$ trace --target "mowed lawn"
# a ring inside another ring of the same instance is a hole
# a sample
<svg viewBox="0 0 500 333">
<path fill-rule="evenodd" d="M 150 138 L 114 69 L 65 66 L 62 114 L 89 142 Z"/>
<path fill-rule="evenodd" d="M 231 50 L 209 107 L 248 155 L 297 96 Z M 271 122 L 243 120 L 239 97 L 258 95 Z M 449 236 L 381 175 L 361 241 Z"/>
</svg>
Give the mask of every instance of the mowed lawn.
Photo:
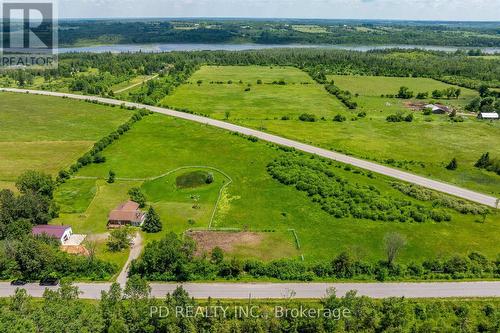
<svg viewBox="0 0 500 333">
<path fill-rule="evenodd" d="M 106 212 L 119 202 L 126 199 L 126 191 L 133 186 L 142 186 L 150 202 L 159 207 L 164 227 L 162 234 L 170 231 L 179 232 L 194 227 L 203 227 L 207 220 L 200 216 L 193 226 L 187 221 L 197 213 L 193 211 L 193 195 L 199 195 L 202 208 L 210 207 L 223 181 L 218 174 L 214 173 L 216 181 L 210 185 L 180 190 L 173 185 L 178 173 L 150 182 L 126 181 L 119 178 L 149 178 L 184 166 L 207 166 L 221 170 L 234 180 L 223 193 L 213 225 L 218 228 L 240 228 L 252 231 L 270 230 L 269 240 L 251 249 L 240 249 L 240 253 L 268 259 L 270 251 L 274 255 L 298 257 L 301 253 L 307 261 L 328 260 L 341 251 L 348 250 L 360 258 L 374 261 L 384 258 L 383 238 L 388 232 L 397 231 L 408 237 L 408 245 L 401 254 L 401 261 L 422 260 L 432 257 L 466 253 L 472 251 L 478 251 L 494 258 L 500 250 L 500 219 L 498 214 L 489 215 L 485 223 L 476 223 L 477 217 L 461 215 L 452 211 L 453 221 L 449 223 L 383 223 L 349 218 L 337 219 L 327 214 L 306 195 L 292 187 L 283 185 L 272 179 L 266 171 L 266 165 L 276 157 L 286 153 L 263 142 L 253 142 L 222 130 L 160 115 L 152 115 L 133 125 L 132 129 L 103 152 L 107 159 L 105 164 L 87 166 L 81 169 L 78 176 L 97 177 L 101 187 L 87 210 L 88 214 L 95 214 L 96 218 L 80 222 L 75 220 L 75 228 L 101 233 L 106 222 Z M 340 176 L 358 184 L 372 184 L 388 197 L 412 200 L 391 187 L 387 178 L 379 176 L 372 178 L 336 167 L 335 172 Z M 117 183 L 111 185 L 103 183 L 110 168 L 116 172 L 118 179 Z M 294 239 L 289 229 L 296 229 L 302 248 L 294 252 Z M 146 236 L 146 242 L 160 236 Z M 87 192 L 92 191 L 92 186 L 86 184 Z M 75 205 L 81 205 L 81 201 L 74 198 Z"/>
<path fill-rule="evenodd" d="M 266 131 L 300 141 L 401 168 L 425 176 L 489 194 L 500 195 L 500 175 L 478 169 L 473 166 L 482 153 L 487 152 L 500 159 L 500 122 L 484 122 L 468 116 L 463 123 L 454 123 L 445 115 L 424 116 L 421 112 L 410 111 L 401 99 L 381 98 L 380 94 L 396 94 L 402 84 L 417 92 L 444 89 L 450 85 L 430 79 L 420 78 L 401 78 L 332 76 L 338 86 L 360 94 L 355 100 L 359 106 L 355 111 L 348 110 L 334 97 L 328 94 L 321 85 L 314 84 L 307 74 L 295 68 L 249 66 L 245 67 L 202 67 L 189 81 L 164 100 L 162 104 L 203 114 L 219 119 L 226 119 L 225 111 L 230 113 L 228 121 Z M 386 121 L 387 116 L 398 112 L 413 113 L 416 119 L 411 123 L 390 123 Z M 442 102 L 463 105 L 476 95 L 474 91 L 463 88 L 461 99 Z M 303 113 L 311 113 L 317 116 L 318 121 L 311 123 L 300 121 L 298 116 Z M 270 84 L 255 85 L 259 77 L 265 83 L 282 80 L 296 83 L 282 86 Z M 457 158 L 459 166 L 457 171 L 448 171 L 445 167 L 453 158 Z M 344 123 L 331 121 L 336 114 L 344 115 L 347 119 Z M 251 90 L 245 93 L 246 83 L 252 83 Z M 360 111 L 366 111 L 366 117 L 357 117 Z M 282 116 L 289 116 L 289 120 L 282 120 Z M 226 83 L 222 84 L 210 84 L 217 81 Z M 241 78 L 244 84 L 237 84 Z M 231 79 L 233 84 L 226 84 Z M 306 85 L 299 82 L 310 82 Z"/>
<path fill-rule="evenodd" d="M 83 102 L 67 100 L 67 99 L 1 92 L 0 100 L 0 180 L 12 182 L 24 171 L 30 169 L 46 172 L 55 175 L 60 170 L 75 162 L 77 158 L 90 148 L 96 141 L 114 130 L 131 116 L 130 112 L 116 108 L 105 107 Z"/>
<path fill-rule="evenodd" d="M 226 112 L 229 112 L 229 119 L 234 121 L 241 120 L 253 120 L 280 119 L 284 116 L 296 118 L 303 113 L 312 113 L 320 117 L 332 117 L 343 108 L 339 101 L 325 92 L 323 87 L 315 82 L 304 72 L 292 67 L 231 66 L 204 66 L 191 77 L 187 83 L 176 89 L 174 94 L 167 97 L 160 103 L 165 106 L 184 108 L 216 118 L 223 119 L 227 117 Z M 275 84 L 283 80 L 285 85 Z M 262 84 L 257 84 L 258 80 L 262 80 Z"/>
</svg>

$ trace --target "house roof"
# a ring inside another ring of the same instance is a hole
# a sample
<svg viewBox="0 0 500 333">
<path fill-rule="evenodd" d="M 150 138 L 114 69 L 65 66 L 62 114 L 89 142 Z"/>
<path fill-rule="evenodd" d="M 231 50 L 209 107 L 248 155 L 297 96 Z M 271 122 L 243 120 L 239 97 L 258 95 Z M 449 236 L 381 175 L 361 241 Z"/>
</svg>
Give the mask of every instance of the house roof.
<svg viewBox="0 0 500 333">
<path fill-rule="evenodd" d="M 426 107 L 424 108 L 428 108 L 432 109 L 432 111 L 440 110 L 447 111 L 449 110 L 449 108 L 445 106 L 441 105 L 433 104 L 428 104 L 424 106 Z"/>
<path fill-rule="evenodd" d="M 499 114 L 494 112 L 490 113 L 480 113 L 480 115 L 482 118 L 495 119 L 499 118 Z"/>
<path fill-rule="evenodd" d="M 139 210 L 139 204 L 132 201 L 128 201 L 128 202 L 121 204 L 114 210 L 110 212 L 108 220 L 113 221 L 122 221 L 139 222 L 144 217 L 144 213 Z"/>
<path fill-rule="evenodd" d="M 57 238 L 61 238 L 68 229 L 72 228 L 69 226 L 46 225 L 37 225 L 32 228 L 32 233 L 34 236 L 41 235 L 45 234 L 45 235 Z"/>
</svg>

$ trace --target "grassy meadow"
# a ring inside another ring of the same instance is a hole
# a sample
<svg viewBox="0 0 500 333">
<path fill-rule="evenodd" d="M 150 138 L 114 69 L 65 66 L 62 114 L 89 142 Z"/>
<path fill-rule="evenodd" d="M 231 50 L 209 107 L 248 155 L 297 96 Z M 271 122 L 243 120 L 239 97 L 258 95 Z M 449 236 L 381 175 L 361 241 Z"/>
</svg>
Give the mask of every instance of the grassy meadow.
<svg viewBox="0 0 500 333">
<path fill-rule="evenodd" d="M 464 123 L 451 122 L 447 115 L 424 116 L 422 112 L 412 111 L 405 106 L 405 101 L 393 98 L 381 98 L 381 94 L 396 94 L 402 84 L 414 89 L 415 93 L 450 87 L 444 83 L 430 79 L 418 78 L 401 78 L 346 76 L 331 76 L 341 89 L 348 89 L 353 93 L 359 93 L 358 97 L 352 98 L 360 105 L 356 111 L 347 110 L 334 96 L 327 93 L 322 86 L 317 84 L 305 73 L 295 68 L 285 67 L 260 67 L 256 66 L 240 67 L 221 67 L 205 66 L 195 73 L 189 81 L 163 100 L 162 105 L 183 109 L 240 124 L 326 148 L 387 164 L 422 175 L 486 193 L 500 195 L 500 175 L 475 168 L 474 164 L 484 151 L 500 158 L 500 147 L 496 144 L 500 138 L 500 122 L 482 122 L 471 116 L 464 116 Z M 386 121 L 387 116 L 398 112 L 413 113 L 415 120 L 411 123 L 390 123 Z M 477 94 L 473 91 L 462 87 L 462 95 L 458 100 L 442 101 L 461 107 Z M 314 114 L 318 119 L 314 123 L 299 121 L 298 116 L 304 113 Z M 457 171 L 449 171 L 444 168 L 452 158 L 457 158 L 459 166 Z M 348 121 L 342 122 L 331 121 L 336 114 L 344 115 Z M 271 84 L 284 79 L 286 85 Z M 358 112 L 366 111 L 366 117 L 358 117 Z M 255 84 L 260 79 L 264 84 Z"/>
<path fill-rule="evenodd" d="M 265 239 L 254 247 L 238 248 L 230 254 L 236 256 L 252 256 L 264 259 L 277 256 L 298 257 L 303 254 L 306 261 L 327 260 L 347 249 L 359 258 L 376 261 L 384 257 L 383 237 L 389 232 L 396 230 L 407 237 L 408 244 L 401 254 L 400 260 L 405 262 L 439 256 L 447 256 L 475 251 L 481 252 L 493 258 L 499 251 L 500 218 L 498 214 L 488 215 L 485 223 L 480 223 L 477 217 L 463 215 L 450 211 L 453 218 L 450 223 L 383 223 L 349 218 L 337 219 L 326 213 L 305 194 L 272 179 L 266 171 L 267 164 L 275 158 L 286 153 L 263 142 L 256 143 L 221 130 L 160 115 L 152 115 L 133 125 L 132 129 L 103 152 L 107 159 L 106 163 L 87 166 L 80 170 L 78 177 L 96 177 L 97 187 L 95 198 L 89 200 L 94 189 L 91 182 L 83 184 L 82 199 L 76 200 L 73 181 L 80 182 L 84 179 L 72 180 L 58 189 L 57 201 L 64 201 L 66 196 L 72 196 L 76 206 L 81 208 L 84 201 L 89 205 L 84 213 L 69 213 L 53 223 L 71 223 L 75 228 L 75 233 L 81 231 L 100 233 L 105 231 L 106 218 L 108 211 L 126 199 L 127 190 L 135 186 L 141 186 L 151 204 L 157 207 L 163 221 L 163 232 L 155 235 L 145 235 L 146 242 L 159 237 L 168 231 L 181 232 L 187 229 L 208 227 L 210 213 L 215 205 L 219 191 L 227 181 L 226 174 L 233 181 L 223 189 L 213 224 L 217 228 L 239 228 L 251 231 L 267 231 Z M 390 187 L 390 179 L 378 176 L 372 179 L 363 173 L 346 170 L 341 167 L 335 169 L 336 174 L 355 183 L 373 185 L 389 197 L 415 201 Z M 207 167 L 222 171 L 224 175 L 213 170 L 215 182 L 186 188 L 177 186 L 178 177 L 192 171 L 207 171 Z M 104 181 L 110 168 L 117 173 L 117 182 L 109 185 Z M 295 241 L 289 229 L 295 229 L 300 240 L 301 248 L 295 251 Z M 195 208 L 194 196 L 199 207 Z"/>
<path fill-rule="evenodd" d="M 39 170 L 55 175 L 60 170 L 73 163 L 99 139 L 111 132 L 130 117 L 132 113 L 116 108 L 104 107 L 84 102 L 71 101 L 66 99 L 1 92 L 0 100 L 0 181 L 12 182 L 24 171 L 30 169 Z"/>
<path fill-rule="evenodd" d="M 358 94 L 362 96 L 378 97 L 389 94 L 396 95 L 402 86 L 407 87 L 416 94 L 420 92 L 428 92 L 431 100 L 431 93 L 435 90 L 443 90 L 449 88 L 451 85 L 429 78 L 388 77 L 376 76 L 360 76 L 338 75 L 329 75 L 327 80 L 333 80 L 338 87 L 344 90 L 348 90 L 353 94 Z M 456 86 L 452 86 L 461 89 L 461 96 L 457 99 L 438 99 L 437 102 L 441 102 L 447 104 L 459 106 L 463 106 L 474 97 L 478 96 L 477 92 L 473 90 Z"/>
<path fill-rule="evenodd" d="M 322 86 L 316 83 L 305 73 L 295 68 L 287 67 L 231 66 L 224 67 L 216 66 L 204 66 L 191 77 L 187 83 L 176 89 L 174 94 L 167 97 L 160 103 L 165 106 L 184 108 L 220 119 L 224 119 L 228 116 L 230 121 L 261 120 L 280 119 L 284 116 L 296 118 L 303 113 L 314 113 L 321 117 L 332 117 L 344 108 L 335 97 L 326 94 Z M 272 84 L 283 80 L 287 85 Z M 258 80 L 262 80 L 262 84 L 257 84 Z"/>
</svg>

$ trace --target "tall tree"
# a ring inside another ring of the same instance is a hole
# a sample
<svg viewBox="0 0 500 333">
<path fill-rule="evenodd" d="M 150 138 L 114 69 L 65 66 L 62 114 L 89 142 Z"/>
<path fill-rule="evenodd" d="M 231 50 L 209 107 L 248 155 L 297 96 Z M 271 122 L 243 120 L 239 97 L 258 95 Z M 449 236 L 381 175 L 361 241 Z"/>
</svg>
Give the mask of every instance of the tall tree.
<svg viewBox="0 0 500 333">
<path fill-rule="evenodd" d="M 392 265 L 397 256 L 404 247 L 406 244 L 406 238 L 402 235 L 398 233 L 394 232 L 393 232 L 386 235 L 384 240 L 385 244 L 385 248 L 387 259 L 387 264 Z"/>
<path fill-rule="evenodd" d="M 40 194 L 47 197 L 52 198 L 55 187 L 55 183 L 50 175 L 32 170 L 28 170 L 20 175 L 16 182 L 16 186 L 21 193 L 25 194 L 29 192 Z"/>
<path fill-rule="evenodd" d="M 152 206 L 150 206 L 146 216 L 146 220 L 142 226 L 142 230 L 145 232 L 150 233 L 156 233 L 161 231 L 162 229 L 162 223 L 159 216 Z"/>
</svg>

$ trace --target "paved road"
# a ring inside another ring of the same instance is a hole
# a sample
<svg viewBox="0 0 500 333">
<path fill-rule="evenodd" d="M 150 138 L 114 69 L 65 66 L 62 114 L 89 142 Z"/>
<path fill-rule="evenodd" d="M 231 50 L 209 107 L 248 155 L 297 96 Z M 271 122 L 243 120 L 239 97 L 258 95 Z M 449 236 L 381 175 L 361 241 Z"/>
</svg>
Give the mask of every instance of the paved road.
<svg viewBox="0 0 500 333">
<path fill-rule="evenodd" d="M 492 282 L 439 282 L 417 283 L 274 283 L 252 284 L 237 283 L 233 284 L 225 283 L 189 283 L 183 285 L 192 297 L 203 299 L 210 297 L 220 299 L 248 299 L 249 297 L 257 299 L 277 299 L 289 296 L 294 292 L 294 297 L 302 299 L 316 299 L 324 297 L 328 288 L 335 288 L 338 296 L 343 296 L 347 291 L 357 290 L 359 295 L 363 295 L 375 298 L 400 297 L 415 298 L 439 298 L 462 297 L 500 297 L 500 281 Z M 81 298 L 90 299 L 99 299 L 102 291 L 109 289 L 110 283 L 76 283 L 81 292 Z M 151 284 L 153 297 L 161 298 L 175 289 L 178 284 Z M 32 297 L 41 297 L 45 288 L 35 284 L 29 284 L 24 287 Z M 0 283 L 0 297 L 7 297 L 13 294 L 16 288 L 8 283 Z"/>
<path fill-rule="evenodd" d="M 143 243 L 142 237 L 140 233 L 138 231 L 135 235 L 130 249 L 129 256 L 126 262 L 117 278 L 116 282 L 120 284 L 123 287 L 126 283 L 131 262 L 139 257 L 142 251 Z"/>
<path fill-rule="evenodd" d="M 31 90 L 10 88 L 0 88 L 0 91 L 5 91 L 21 93 L 28 93 L 51 96 L 63 97 L 81 100 L 95 100 L 104 103 L 116 105 L 134 106 L 138 108 L 144 108 L 154 112 L 170 116 L 213 126 L 235 132 L 256 137 L 262 140 L 285 146 L 292 147 L 298 150 L 324 157 L 325 158 L 348 164 L 380 174 L 425 187 L 431 189 L 492 207 L 497 207 L 498 203 L 497 198 L 462 188 L 449 184 L 433 180 L 406 172 L 371 162 L 335 152 L 313 146 L 256 130 L 209 118 L 164 108 L 106 98 L 56 92 Z"/>
</svg>

